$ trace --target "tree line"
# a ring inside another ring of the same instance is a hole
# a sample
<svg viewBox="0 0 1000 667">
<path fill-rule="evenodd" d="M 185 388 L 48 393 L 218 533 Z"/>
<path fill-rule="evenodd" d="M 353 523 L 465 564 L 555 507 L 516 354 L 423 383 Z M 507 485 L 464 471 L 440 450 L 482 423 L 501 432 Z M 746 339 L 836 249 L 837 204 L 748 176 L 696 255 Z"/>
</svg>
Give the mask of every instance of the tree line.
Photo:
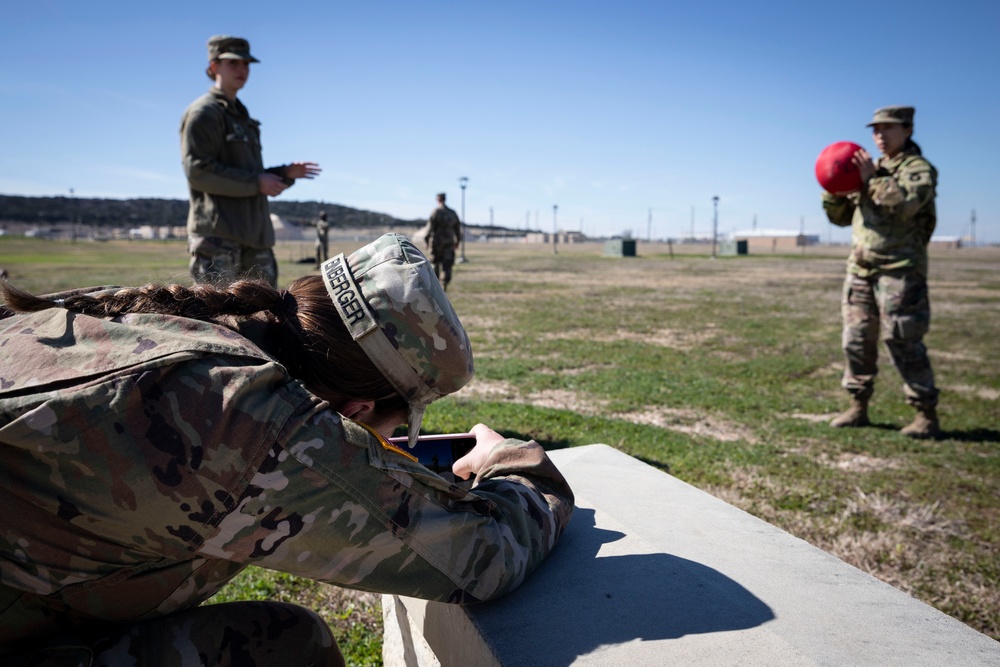
<svg viewBox="0 0 1000 667">
<path fill-rule="evenodd" d="M 189 205 L 187 200 L 146 198 L 126 199 L 104 199 L 60 196 L 42 197 L 0 195 L 0 222 L 15 222 L 44 225 L 51 225 L 75 222 L 98 227 L 130 228 L 142 225 L 167 226 L 186 226 Z M 294 225 L 312 224 L 324 210 L 333 226 L 356 227 L 410 225 L 422 225 L 424 220 L 404 220 L 385 214 L 317 201 L 270 201 L 270 210 L 288 223 Z"/>
</svg>

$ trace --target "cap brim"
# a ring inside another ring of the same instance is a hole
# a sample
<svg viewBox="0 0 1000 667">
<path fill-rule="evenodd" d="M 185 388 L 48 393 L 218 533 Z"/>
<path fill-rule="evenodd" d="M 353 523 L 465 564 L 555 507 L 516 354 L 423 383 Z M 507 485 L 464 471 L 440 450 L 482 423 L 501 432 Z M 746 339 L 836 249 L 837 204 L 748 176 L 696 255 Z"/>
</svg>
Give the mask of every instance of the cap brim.
<svg viewBox="0 0 1000 667">
<path fill-rule="evenodd" d="M 244 54 L 233 53 L 229 53 L 224 53 L 219 55 L 218 58 L 219 59 L 244 60 L 250 62 L 260 62 L 260 61 L 248 53 Z"/>
<path fill-rule="evenodd" d="M 866 125 L 866 127 L 872 127 L 879 124 L 905 124 L 905 121 L 897 119 L 883 119 L 881 120 L 873 120 Z"/>
</svg>

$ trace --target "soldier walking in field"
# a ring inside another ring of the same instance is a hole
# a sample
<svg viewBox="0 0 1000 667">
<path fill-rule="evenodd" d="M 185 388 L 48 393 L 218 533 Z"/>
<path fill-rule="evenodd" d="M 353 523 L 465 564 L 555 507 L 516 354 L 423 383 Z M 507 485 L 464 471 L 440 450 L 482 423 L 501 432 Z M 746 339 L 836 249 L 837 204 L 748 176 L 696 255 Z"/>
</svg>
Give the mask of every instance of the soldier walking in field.
<svg viewBox="0 0 1000 667">
<path fill-rule="evenodd" d="M 923 157 L 920 147 L 912 140 L 914 107 L 887 107 L 878 109 L 869 125 L 882 156 L 874 163 L 868 152 L 860 148 L 851 159 L 860 170 L 862 185 L 858 191 L 842 194 L 823 193 L 823 207 L 830 221 L 837 226 L 852 226 L 852 244 L 842 296 L 843 344 L 846 362 L 842 385 L 851 396 L 851 407 L 831 421 L 833 427 L 859 427 L 869 425 L 868 407 L 877 371 L 878 341 L 883 340 L 903 380 L 906 399 L 918 412 L 913 422 L 902 429 L 902 433 L 913 438 L 938 438 L 940 429 L 936 408 L 939 393 L 923 339 L 929 328 L 930 310 L 927 282 L 928 266 L 927 246 L 936 225 L 935 195 L 938 171 Z"/>
<path fill-rule="evenodd" d="M 329 224 L 327 220 L 327 213 L 324 211 L 319 213 L 319 218 L 315 224 L 316 234 L 316 263 L 318 267 L 329 258 Z"/>
<path fill-rule="evenodd" d="M 462 233 L 461 222 L 455 211 L 446 205 L 446 193 L 438 193 L 437 198 L 437 207 L 429 217 L 429 230 L 425 237 L 425 243 L 431 249 L 432 261 L 436 275 L 446 290 L 452 278 L 452 270 L 455 260 L 455 248 L 462 240 Z"/>
</svg>

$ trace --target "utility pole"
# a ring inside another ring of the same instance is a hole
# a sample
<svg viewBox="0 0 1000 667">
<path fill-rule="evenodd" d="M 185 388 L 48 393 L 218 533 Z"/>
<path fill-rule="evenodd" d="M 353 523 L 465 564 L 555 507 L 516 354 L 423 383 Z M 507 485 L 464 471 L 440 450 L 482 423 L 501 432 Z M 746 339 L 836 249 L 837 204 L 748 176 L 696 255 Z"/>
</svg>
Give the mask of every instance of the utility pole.
<svg viewBox="0 0 1000 667">
<path fill-rule="evenodd" d="M 971 226 L 971 238 L 970 243 L 971 247 L 976 247 L 976 236 L 975 232 L 976 218 L 976 212 L 973 208 L 971 215 L 971 220 L 970 224 Z"/>
<path fill-rule="evenodd" d="M 651 207 L 648 212 L 647 227 L 647 243 L 651 241 L 651 234 L 652 212 Z"/>
<path fill-rule="evenodd" d="M 465 253 L 467 230 L 465 219 L 465 191 L 469 179 L 463 176 L 459 178 L 459 181 L 462 195 L 461 198 L 461 225 L 462 231 L 461 256 L 458 261 L 461 263 L 466 263 L 467 261 Z"/>
<path fill-rule="evenodd" d="M 553 204 L 553 236 L 552 240 L 553 254 L 558 254 L 557 245 L 557 214 L 558 206 Z"/>
<path fill-rule="evenodd" d="M 717 195 L 712 197 L 714 211 L 713 216 L 712 250 L 712 260 L 717 257 L 716 245 L 718 218 L 718 204 L 719 198 Z"/>
</svg>

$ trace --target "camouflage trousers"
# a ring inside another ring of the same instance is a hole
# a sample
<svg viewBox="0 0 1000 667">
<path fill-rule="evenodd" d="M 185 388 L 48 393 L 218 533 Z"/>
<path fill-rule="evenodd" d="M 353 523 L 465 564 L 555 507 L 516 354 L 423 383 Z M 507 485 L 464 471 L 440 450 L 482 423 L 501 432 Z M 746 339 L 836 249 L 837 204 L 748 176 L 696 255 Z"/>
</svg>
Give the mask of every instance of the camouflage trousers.
<svg viewBox="0 0 1000 667">
<path fill-rule="evenodd" d="M 225 284 L 240 278 L 262 279 L 277 288 L 278 267 L 271 248 L 254 248 L 240 245 L 234 241 L 217 237 L 204 237 L 192 235 L 189 241 L 189 251 L 191 255 L 189 266 L 191 275 L 196 282 L 207 282 L 217 284 Z"/>
<path fill-rule="evenodd" d="M 316 260 L 316 264 L 320 265 L 324 262 L 329 259 L 329 243 L 317 240 L 315 244 Z"/>
<path fill-rule="evenodd" d="M 844 284 L 842 299 L 843 332 L 842 341 L 846 362 L 842 385 L 853 396 L 865 399 L 871 396 L 877 371 L 878 341 L 883 341 L 904 383 L 903 387 L 907 403 L 917 407 L 932 407 L 937 404 L 938 393 L 923 337 L 928 332 L 930 321 L 930 308 L 926 278 L 912 271 L 897 271 L 866 278 L 848 274 Z"/>
<path fill-rule="evenodd" d="M 0 667 L 181 667 L 205 665 L 239 667 L 286 667 L 290 666 L 343 667 L 345 663 L 328 625 L 312 611 L 292 604 L 272 602 L 235 602 L 198 607 L 153 620 L 120 627 L 102 636 L 84 641 L 73 637 L 61 637 L 48 643 L 46 648 L 0 660 Z"/>
<path fill-rule="evenodd" d="M 435 247 L 432 247 L 432 262 L 436 276 L 441 282 L 446 288 L 452 277 L 452 269 L 455 262 L 455 246 Z"/>
</svg>

